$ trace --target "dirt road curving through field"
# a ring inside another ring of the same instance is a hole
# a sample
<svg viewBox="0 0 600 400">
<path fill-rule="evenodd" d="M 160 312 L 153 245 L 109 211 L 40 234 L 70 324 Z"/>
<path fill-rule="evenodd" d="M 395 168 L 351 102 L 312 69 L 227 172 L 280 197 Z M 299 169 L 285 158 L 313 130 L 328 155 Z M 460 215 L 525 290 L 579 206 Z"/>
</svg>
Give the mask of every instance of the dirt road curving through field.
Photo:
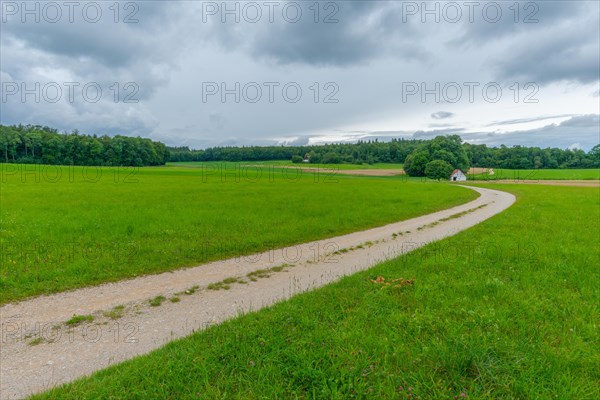
<svg viewBox="0 0 600 400">
<path fill-rule="evenodd" d="M 245 257 L 214 262 L 196 267 L 61 293 L 6 305 L 0 308 L 2 342 L 0 349 L 0 395 L 2 399 L 21 398 L 73 380 L 108 366 L 154 350 L 173 340 L 239 315 L 263 308 L 302 292 L 320 287 L 340 278 L 371 267 L 387 259 L 394 258 L 429 243 L 450 236 L 475 225 L 510 207 L 516 199 L 513 195 L 502 191 L 473 187 L 481 196 L 475 200 L 457 207 L 376 228 Z M 74 315 L 92 315 L 93 321 L 71 321 L 72 325 L 65 324 Z M 153 307 L 148 303 L 154 298 Z"/>
</svg>

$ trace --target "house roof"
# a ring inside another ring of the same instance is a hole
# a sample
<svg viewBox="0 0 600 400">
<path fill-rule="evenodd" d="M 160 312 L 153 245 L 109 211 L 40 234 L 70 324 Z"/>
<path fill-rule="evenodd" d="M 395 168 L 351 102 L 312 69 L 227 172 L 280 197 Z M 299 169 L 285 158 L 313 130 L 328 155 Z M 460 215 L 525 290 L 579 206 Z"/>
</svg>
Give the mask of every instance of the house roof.
<svg viewBox="0 0 600 400">
<path fill-rule="evenodd" d="M 451 175 L 453 175 L 459 172 L 465 174 L 461 171 L 463 170 L 457 169 L 455 169 L 452 173 Z"/>
</svg>

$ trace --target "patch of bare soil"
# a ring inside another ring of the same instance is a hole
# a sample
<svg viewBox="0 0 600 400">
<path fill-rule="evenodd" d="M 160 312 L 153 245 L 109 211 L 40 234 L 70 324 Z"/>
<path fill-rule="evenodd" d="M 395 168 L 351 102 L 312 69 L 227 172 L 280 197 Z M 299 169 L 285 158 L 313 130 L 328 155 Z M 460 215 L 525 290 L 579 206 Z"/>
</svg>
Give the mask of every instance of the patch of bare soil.
<svg viewBox="0 0 600 400">
<path fill-rule="evenodd" d="M 488 168 L 477 167 L 473 167 L 469 169 L 468 174 L 481 174 L 486 173 L 488 172 Z"/>
</svg>

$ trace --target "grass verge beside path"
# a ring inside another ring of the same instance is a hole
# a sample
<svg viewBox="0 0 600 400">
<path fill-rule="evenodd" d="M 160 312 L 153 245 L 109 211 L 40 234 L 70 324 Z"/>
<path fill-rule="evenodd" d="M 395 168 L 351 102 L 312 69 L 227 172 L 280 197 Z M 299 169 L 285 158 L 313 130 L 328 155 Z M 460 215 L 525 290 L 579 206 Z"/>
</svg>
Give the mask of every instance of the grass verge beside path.
<svg viewBox="0 0 600 400">
<path fill-rule="evenodd" d="M 600 180 L 600 169 L 527 169 L 522 170 L 494 168 L 494 175 L 484 174 L 469 174 L 469 179 L 482 180 L 488 180 L 492 181 L 497 180 L 535 181 L 540 180 Z"/>
<path fill-rule="evenodd" d="M 46 399 L 73 399 L 92 398 L 137 399 L 147 398 L 208 399 L 317 398 L 503 399 L 528 398 L 593 399 L 600 397 L 598 365 L 598 314 L 600 193 L 596 188 L 496 185 L 492 187 L 517 194 L 518 200 L 510 209 L 464 232 L 325 287 L 171 343 L 161 349 L 36 397 Z M 411 282 L 387 285 L 382 282 Z"/>
</svg>

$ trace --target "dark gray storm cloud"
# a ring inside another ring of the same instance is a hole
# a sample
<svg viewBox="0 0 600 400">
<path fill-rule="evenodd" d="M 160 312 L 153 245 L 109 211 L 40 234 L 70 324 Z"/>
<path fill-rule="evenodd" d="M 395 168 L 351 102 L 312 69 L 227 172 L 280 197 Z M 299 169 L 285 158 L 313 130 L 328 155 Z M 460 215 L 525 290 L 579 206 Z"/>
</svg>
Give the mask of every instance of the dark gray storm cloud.
<svg viewBox="0 0 600 400">
<path fill-rule="evenodd" d="M 271 31 L 261 33 L 257 38 L 252 50 L 255 55 L 273 59 L 280 63 L 305 63 L 319 65 L 344 65 L 363 62 L 379 55 L 385 47 L 380 45 L 383 41 L 382 33 L 377 32 L 376 27 L 367 25 L 367 19 L 376 12 L 379 5 L 355 2 L 349 2 L 341 5 L 339 14 L 335 18 L 339 21 L 333 23 L 315 24 L 309 20 L 296 24 L 280 24 Z M 358 25 L 363 25 L 364 29 L 352 29 Z"/>
<path fill-rule="evenodd" d="M 167 84 L 178 49 L 170 44 L 170 28 L 182 7 L 162 2 L 120 2 L 118 14 L 113 14 L 114 2 L 57 2 L 59 12 L 44 12 L 47 2 L 2 2 L 0 9 L 2 16 L 0 43 L 2 54 L 0 69 L 0 80 L 5 84 L 15 84 L 30 90 L 38 85 L 37 100 L 33 95 L 22 98 L 23 89 L 3 103 L 2 123 L 43 124 L 69 131 L 75 128 L 99 134 L 124 134 L 148 136 L 157 122 L 144 104 L 162 87 Z M 101 87 L 102 95 L 98 101 L 85 101 L 82 89 L 86 84 Z M 58 102 L 49 101 L 43 89 L 49 85 L 60 86 L 62 93 Z M 67 85 L 72 85 L 73 91 L 72 99 Z M 88 3 L 93 6 L 84 12 Z M 130 102 L 122 101 L 129 95 Z"/>
<path fill-rule="evenodd" d="M 414 39 L 421 25 L 415 18 L 403 23 L 401 3 L 390 1 L 340 1 L 336 2 L 290 2 L 301 6 L 288 8 L 284 14 L 282 2 L 276 7 L 274 23 L 259 24 L 260 28 L 249 34 L 238 29 L 234 20 L 228 17 L 225 24 L 211 24 L 215 29 L 209 35 L 227 49 L 244 48 L 254 57 L 279 64 L 305 64 L 319 66 L 346 66 L 368 62 L 383 56 L 392 56 L 407 59 L 425 59 L 428 55 L 428 50 Z M 297 22 L 289 23 L 289 18 L 294 18 L 299 12 L 302 16 Z M 291 15 L 285 18 L 280 15 Z"/>
<path fill-rule="evenodd" d="M 569 81 L 578 81 L 584 83 L 591 83 L 597 81 L 600 68 L 600 60 L 596 52 L 600 47 L 599 36 L 589 35 L 590 29 L 584 29 L 564 32 L 560 35 L 541 34 L 534 37 L 527 43 L 519 43 L 513 48 L 513 54 L 508 57 L 498 60 L 497 68 L 500 76 L 504 78 L 508 77 L 533 82 L 540 84 L 564 80 Z M 598 26 L 600 21 L 596 18 L 592 23 Z M 586 21 L 581 21 L 581 25 L 586 25 Z"/>
<path fill-rule="evenodd" d="M 483 45 L 489 42 L 498 41 L 509 37 L 550 27 L 557 26 L 565 21 L 576 21 L 584 16 L 589 14 L 593 1 L 557 1 L 549 0 L 539 1 L 519 0 L 521 1 L 491 2 L 473 2 L 470 9 L 473 16 L 473 23 L 464 24 L 464 32 L 459 37 L 450 40 L 451 43 L 461 45 Z"/>
<path fill-rule="evenodd" d="M 428 31 L 433 26 L 463 29 L 460 38 L 446 41 L 449 48 L 489 46 L 508 40 L 512 45 L 492 60 L 498 78 L 526 79 L 540 83 L 562 80 L 593 81 L 598 78 L 598 35 L 593 34 L 599 23 L 599 3 L 592 1 L 561 1 L 477 2 L 472 8 L 460 5 L 462 16 L 455 24 L 448 16 L 443 2 L 425 3 L 385 1 L 349 1 L 332 3 L 335 7 L 320 10 L 319 19 L 324 20 L 330 15 L 331 23 L 313 23 L 313 3 L 302 3 L 303 18 L 297 23 L 274 23 L 252 35 L 241 34 L 239 30 L 220 30 L 213 35 L 227 48 L 244 47 L 252 56 L 284 64 L 295 63 L 322 66 L 326 65 L 345 66 L 372 61 L 379 57 L 390 56 L 408 60 L 428 60 L 434 57 L 427 43 Z M 437 16 L 426 13 L 427 9 L 438 9 Z M 412 3 L 416 5 L 417 11 L 410 12 Z M 500 6 L 497 11 L 490 3 Z"/>
<path fill-rule="evenodd" d="M 519 79 L 541 83 L 545 83 L 564 80 L 588 83 L 598 79 L 599 61 L 598 55 L 599 43 L 598 27 L 600 23 L 600 4 L 596 1 L 528 1 L 506 2 L 478 2 L 474 16 L 488 15 L 483 18 L 475 18 L 473 23 L 464 24 L 464 30 L 462 35 L 449 41 L 449 45 L 455 47 L 478 47 L 493 46 L 499 50 L 507 43 L 506 50 L 498 53 L 488 65 L 497 73 L 497 79 Z M 503 18 L 494 21 L 498 8 Z"/>
<path fill-rule="evenodd" d="M 507 53 L 497 58 L 497 69 L 500 77 L 504 78 L 508 77 L 536 82 L 540 84 L 564 80 L 588 83 L 597 81 L 600 69 L 600 58 L 598 54 L 600 47 L 600 37 L 597 32 L 600 21 L 600 3 L 582 1 L 566 2 L 550 1 L 548 2 L 539 2 L 539 22 L 535 23 L 520 35 L 522 39 L 515 42 L 511 53 Z"/>
<path fill-rule="evenodd" d="M 17 95 L 2 104 L 2 123 L 46 124 L 66 131 L 74 128 L 93 133 L 116 133 L 157 137 L 172 145 L 186 144 L 196 147 L 231 144 L 304 144 L 325 138 L 329 141 L 349 141 L 367 138 L 429 137 L 441 134 L 466 134 L 476 141 L 519 143 L 548 134 L 548 143 L 590 143 L 598 106 L 600 14 L 598 1 L 550 1 L 494 2 L 502 7 L 502 18 L 491 23 L 492 2 L 477 2 L 473 22 L 468 20 L 467 2 L 457 2 L 463 13 L 459 21 L 451 22 L 443 12 L 451 2 L 349 1 L 300 2 L 302 17 L 297 23 L 282 18 L 282 10 L 293 2 L 275 2 L 275 21 L 268 21 L 267 8 L 262 6 L 262 18 L 257 24 L 222 13 L 224 7 L 243 9 L 249 2 L 121 1 L 119 23 L 114 23 L 113 2 L 102 2 L 104 17 L 96 24 L 76 16 L 75 22 L 22 22 L 19 14 L 1 24 L 0 81 L 28 84 L 52 82 L 96 82 L 104 88 L 106 94 L 100 102 L 74 101 L 46 102 L 24 101 Z M 475 81 L 481 84 L 497 79 L 509 95 L 512 82 L 536 82 L 539 86 L 540 107 L 518 103 L 494 105 L 495 111 L 481 114 L 477 104 L 404 103 L 400 90 L 404 81 L 433 82 Z M 280 100 L 260 103 L 221 101 L 217 94 L 209 105 L 201 101 L 204 81 L 226 81 L 229 88 L 237 82 L 301 82 L 305 101 L 293 104 Z M 512 134 L 472 133 L 498 125 L 500 130 L 557 117 L 574 117 L 560 124 Z M 136 83 L 135 103 L 114 102 L 109 95 L 113 84 Z M 337 104 L 323 104 L 323 83 L 334 82 L 339 88 Z M 568 103 L 553 102 L 543 94 L 552 85 L 555 96 L 570 96 Z M 315 103 L 311 85 L 318 80 L 321 90 Z M 423 10 L 436 8 L 441 14 L 434 17 Z M 221 11 L 207 16 L 207 8 L 216 7 Z M 124 24 L 125 17 L 138 21 Z M 483 18 L 482 11 L 488 8 L 489 15 Z"/>
<path fill-rule="evenodd" d="M 66 56 L 75 61 L 88 58 L 99 64 L 113 68 L 126 67 L 141 58 L 147 61 L 164 59 L 164 54 L 154 54 L 154 50 L 164 51 L 154 36 L 159 25 L 168 26 L 172 23 L 171 19 L 177 16 L 177 8 L 165 2 L 149 1 L 142 4 L 131 2 L 137 6 L 133 8 L 121 9 L 117 17 L 113 12 L 111 4 L 90 2 L 94 4 L 99 4 L 97 17 L 96 7 L 84 13 L 82 2 L 71 2 L 79 5 L 70 12 L 68 7 L 60 7 L 61 18 L 52 23 L 55 14 L 44 13 L 41 8 L 36 20 L 36 14 L 25 14 L 21 11 L 27 7 L 32 11 L 36 3 L 40 7 L 41 2 L 31 3 L 28 7 L 23 3 L 19 5 L 20 12 L 14 16 L 7 16 L 2 28 L 2 34 L 6 40 L 16 40 L 31 49 L 60 56 Z M 24 17 L 26 23 L 22 22 Z"/>
</svg>

